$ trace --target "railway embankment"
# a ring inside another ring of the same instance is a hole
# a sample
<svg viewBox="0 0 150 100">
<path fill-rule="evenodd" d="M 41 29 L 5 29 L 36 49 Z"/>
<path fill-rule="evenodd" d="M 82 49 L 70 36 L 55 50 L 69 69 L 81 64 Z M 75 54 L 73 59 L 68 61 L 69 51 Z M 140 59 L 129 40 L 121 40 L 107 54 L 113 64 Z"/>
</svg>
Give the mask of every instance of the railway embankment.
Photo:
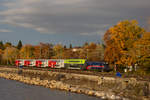
<svg viewBox="0 0 150 100">
<path fill-rule="evenodd" d="M 80 93 L 89 95 L 99 97 L 102 99 L 121 100 L 149 100 L 150 98 L 150 82 L 148 81 L 142 81 L 138 80 L 135 78 L 128 78 L 108 77 L 103 76 L 89 75 L 77 74 L 69 73 L 57 72 L 47 71 L 23 69 L 12 68 L 8 68 L 0 67 L 0 77 L 4 78 L 18 81 L 33 85 L 37 85 L 46 87 L 47 88 L 63 90 L 71 92 Z"/>
</svg>

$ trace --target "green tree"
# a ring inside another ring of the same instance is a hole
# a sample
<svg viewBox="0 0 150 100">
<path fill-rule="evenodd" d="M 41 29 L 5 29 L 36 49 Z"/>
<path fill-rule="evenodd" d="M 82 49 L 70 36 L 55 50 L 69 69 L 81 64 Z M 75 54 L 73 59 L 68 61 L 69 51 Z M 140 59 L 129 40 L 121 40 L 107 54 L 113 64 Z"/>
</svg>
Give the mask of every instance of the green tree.
<svg viewBox="0 0 150 100">
<path fill-rule="evenodd" d="M 17 48 L 20 50 L 22 47 L 22 41 L 20 39 L 17 45 Z"/>
<path fill-rule="evenodd" d="M 70 44 L 70 49 L 72 49 L 72 44 Z"/>
<path fill-rule="evenodd" d="M 66 45 L 64 45 L 64 49 L 67 49 Z"/>
<path fill-rule="evenodd" d="M 3 42 L 4 41 L 0 41 L 0 49 L 4 50 L 5 48 Z"/>
</svg>

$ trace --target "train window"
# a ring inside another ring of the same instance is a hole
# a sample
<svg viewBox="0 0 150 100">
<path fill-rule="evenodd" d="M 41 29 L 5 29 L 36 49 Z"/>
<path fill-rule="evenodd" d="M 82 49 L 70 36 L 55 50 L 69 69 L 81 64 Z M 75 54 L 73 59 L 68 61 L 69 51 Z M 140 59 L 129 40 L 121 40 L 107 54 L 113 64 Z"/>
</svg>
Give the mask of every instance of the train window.
<svg viewBox="0 0 150 100">
<path fill-rule="evenodd" d="M 79 61 L 68 61 L 71 62 L 81 62 Z"/>
</svg>

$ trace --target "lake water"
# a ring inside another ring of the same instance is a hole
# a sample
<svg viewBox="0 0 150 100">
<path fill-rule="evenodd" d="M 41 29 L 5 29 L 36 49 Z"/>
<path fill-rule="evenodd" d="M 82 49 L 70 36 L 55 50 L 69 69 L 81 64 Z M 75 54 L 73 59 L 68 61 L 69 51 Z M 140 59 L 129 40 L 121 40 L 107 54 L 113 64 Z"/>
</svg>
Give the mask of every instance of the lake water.
<svg viewBox="0 0 150 100">
<path fill-rule="evenodd" d="M 11 80 L 7 80 L 2 78 L 0 78 L 0 100 L 100 100 L 99 98 L 88 96 L 83 94 L 79 94 L 67 92 L 63 91 L 55 90 L 50 89 L 39 86 L 28 85 L 23 83 Z"/>
</svg>

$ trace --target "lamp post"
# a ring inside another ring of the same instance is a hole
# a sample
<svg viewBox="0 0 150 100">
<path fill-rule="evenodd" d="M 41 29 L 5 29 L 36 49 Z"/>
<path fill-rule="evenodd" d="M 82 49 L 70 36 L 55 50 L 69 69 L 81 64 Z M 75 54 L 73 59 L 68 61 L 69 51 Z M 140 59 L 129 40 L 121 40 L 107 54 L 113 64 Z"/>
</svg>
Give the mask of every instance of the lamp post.
<svg viewBox="0 0 150 100">
<path fill-rule="evenodd" d="M 88 61 L 88 53 L 89 49 L 87 49 L 87 53 L 86 58 Z"/>
<path fill-rule="evenodd" d="M 7 66 L 8 64 L 8 48 L 6 48 L 6 52 L 7 56 L 6 54 L 7 60 Z"/>
</svg>

